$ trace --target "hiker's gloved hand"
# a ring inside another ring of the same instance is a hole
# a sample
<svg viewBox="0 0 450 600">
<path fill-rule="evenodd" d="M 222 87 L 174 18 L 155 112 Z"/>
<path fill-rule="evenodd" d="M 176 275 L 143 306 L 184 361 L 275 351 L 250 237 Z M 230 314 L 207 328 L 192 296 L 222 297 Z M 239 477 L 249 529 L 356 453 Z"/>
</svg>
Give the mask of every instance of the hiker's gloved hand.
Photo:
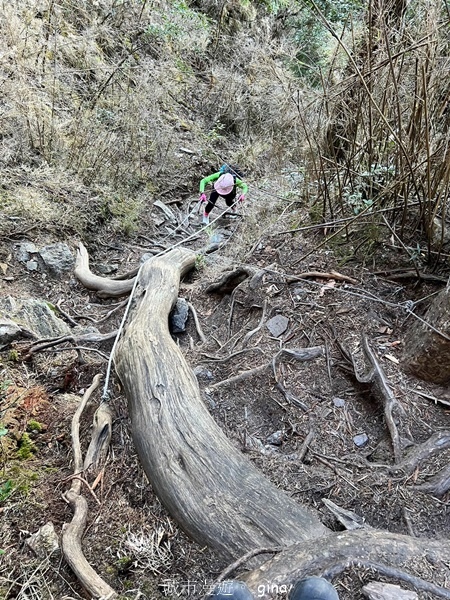
<svg viewBox="0 0 450 600">
<path fill-rule="evenodd" d="M 205 193 L 202 193 L 200 196 L 199 201 L 203 203 L 206 203 L 207 202 L 207 198 Z"/>
<path fill-rule="evenodd" d="M 239 202 L 243 202 L 245 199 L 245 195 L 243 194 L 241 194 L 238 199 Z"/>
</svg>

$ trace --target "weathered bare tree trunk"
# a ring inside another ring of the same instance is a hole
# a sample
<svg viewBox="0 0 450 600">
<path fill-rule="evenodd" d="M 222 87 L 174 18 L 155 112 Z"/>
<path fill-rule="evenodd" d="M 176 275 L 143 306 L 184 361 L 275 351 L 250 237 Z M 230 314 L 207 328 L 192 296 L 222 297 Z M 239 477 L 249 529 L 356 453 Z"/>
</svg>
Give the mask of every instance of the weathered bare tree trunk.
<svg viewBox="0 0 450 600">
<path fill-rule="evenodd" d="M 214 421 L 202 400 L 196 378 L 168 331 L 168 316 L 177 298 L 180 277 L 194 265 L 195 253 L 185 249 L 176 249 L 165 255 L 148 260 L 142 268 L 128 322 L 116 351 L 115 366 L 128 400 L 132 426 L 133 439 L 143 467 L 157 495 L 182 528 L 195 540 L 219 551 L 223 556 L 234 558 L 256 548 L 278 545 L 285 545 L 326 535 L 329 531 L 311 511 L 299 505 L 264 477 L 228 439 Z"/>
<path fill-rule="evenodd" d="M 450 279 L 447 285 L 433 300 L 424 318 L 425 322 L 416 320 L 407 332 L 404 342 L 404 353 L 402 359 L 402 366 L 404 370 L 422 379 L 436 383 L 443 384 L 450 384 Z"/>
</svg>

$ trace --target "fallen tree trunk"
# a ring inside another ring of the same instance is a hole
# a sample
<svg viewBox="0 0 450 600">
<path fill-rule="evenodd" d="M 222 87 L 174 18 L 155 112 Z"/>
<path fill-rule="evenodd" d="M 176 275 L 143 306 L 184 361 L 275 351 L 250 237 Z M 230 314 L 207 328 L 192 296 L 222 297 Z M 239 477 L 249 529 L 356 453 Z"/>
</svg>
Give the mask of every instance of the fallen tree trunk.
<svg viewBox="0 0 450 600">
<path fill-rule="evenodd" d="M 256 548 L 278 545 L 284 546 L 326 535 L 329 531 L 311 511 L 299 505 L 263 476 L 227 438 L 212 418 L 201 398 L 196 378 L 168 331 L 168 316 L 176 301 L 180 277 L 195 265 L 195 253 L 185 249 L 176 249 L 163 256 L 149 259 L 141 270 L 129 319 L 116 350 L 115 366 L 128 400 L 134 443 L 144 469 L 157 495 L 182 528 L 197 542 L 218 550 L 224 557 L 235 558 Z"/>
</svg>

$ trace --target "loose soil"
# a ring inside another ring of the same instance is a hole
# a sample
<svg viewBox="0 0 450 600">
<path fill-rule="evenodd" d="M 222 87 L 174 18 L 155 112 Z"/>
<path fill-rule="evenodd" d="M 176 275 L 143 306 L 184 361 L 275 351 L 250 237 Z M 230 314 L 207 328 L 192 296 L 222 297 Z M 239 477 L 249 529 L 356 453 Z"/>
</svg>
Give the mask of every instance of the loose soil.
<svg viewBox="0 0 450 600">
<path fill-rule="evenodd" d="M 322 502 L 324 498 L 358 514 L 371 527 L 428 538 L 448 537 L 450 526 L 450 497 L 435 498 L 414 489 L 450 462 L 449 450 L 433 456 L 407 477 L 391 477 L 383 466 L 393 463 L 392 447 L 381 404 L 367 385 L 358 384 L 339 347 L 351 352 L 364 372 L 361 338 L 365 333 L 407 418 L 415 443 L 423 442 L 435 431 L 449 428 L 449 391 L 406 375 L 400 367 L 403 335 L 413 318 L 402 303 L 424 299 L 440 289 L 442 284 L 392 281 L 374 273 L 375 269 L 409 268 L 408 255 L 389 247 L 389 239 L 366 240 L 361 233 L 337 236 L 333 243 L 321 246 L 324 232 L 319 228 L 293 234 L 282 232 L 293 228 L 293 219 L 310 226 L 305 210 L 292 208 L 288 214 L 274 214 L 271 223 L 261 231 L 259 223 L 273 209 L 269 200 L 240 220 L 220 220 L 187 244 L 196 249 L 206 246 L 220 227 L 229 231 L 221 248 L 200 257 L 197 269 L 182 282 L 179 295 L 193 303 L 208 341 L 202 344 L 191 316 L 184 333 L 173 334 L 197 376 L 203 397 L 214 418 L 234 444 L 280 488 L 318 513 L 322 521 L 334 531 L 344 528 Z M 80 399 L 96 373 L 105 373 L 107 363 L 101 355 L 91 352 L 57 348 L 22 362 L 29 340 L 1 350 L 3 393 L 0 419 L 9 430 L 2 442 L 2 488 L 11 479 L 16 487 L 10 495 L 0 492 L 2 519 L 0 596 L 6 598 L 78 599 L 87 597 L 59 553 L 48 558 L 36 556 L 25 541 L 43 525 L 51 520 L 58 534 L 73 515 L 61 496 L 70 486 L 72 467 L 71 419 Z M 160 504 L 141 467 L 132 443 L 126 402 L 116 379 L 112 379 L 110 402 L 114 412 L 113 437 L 104 475 L 94 492 L 84 491 L 90 507 L 89 520 L 83 542 L 85 555 L 94 568 L 123 598 L 200 598 L 226 565 L 219 556 L 189 540 Z M 55 230 L 21 235 L 16 229 L 1 244 L 2 261 L 9 265 L 2 283 L 3 294 L 41 298 L 57 303 L 80 324 L 97 326 L 104 333 L 119 326 L 123 308 L 101 324 L 95 324 L 118 301 L 97 299 L 70 275 L 58 281 L 28 270 L 14 258 L 18 241 L 32 241 L 39 246 L 58 240 Z M 178 237 L 145 230 L 145 238 L 121 239 L 106 231 L 88 244 L 94 273 L 98 264 L 119 264 L 119 274 L 133 270 L 145 252 L 156 248 L 155 243 L 176 243 L 198 228 L 196 215 Z M 324 346 L 324 356 L 305 363 L 284 356 L 277 364 L 277 376 L 286 393 L 277 388 L 272 367 L 236 384 L 214 387 L 218 382 L 270 362 L 279 350 L 315 346 Z M 250 278 L 225 294 L 206 294 L 207 286 L 240 263 L 265 271 L 256 289 L 250 288 Z M 343 600 L 362 598 L 362 585 L 381 577 L 366 569 L 341 574 L 334 582 Z M 35 449 L 27 459 L 17 460 L 17 441 L 32 419 L 42 425 L 41 430 L 28 432 Z M 89 404 L 80 424 L 84 452 L 89 442 L 92 418 L 101 396 L 98 391 Z M 337 271 L 358 281 L 354 284 L 331 277 L 309 277 L 287 284 L 284 274 Z M 275 338 L 265 324 L 276 314 L 288 318 L 288 328 Z M 442 585 L 447 583 L 431 572 L 413 571 Z M 426 299 L 413 309 L 423 315 L 427 305 Z M 98 348 L 107 355 L 112 347 L 110 342 Z M 64 238 L 75 250 L 77 240 Z M 310 432 L 313 437 L 305 449 L 304 442 Z M 416 392 L 443 400 L 438 403 Z M 247 333 L 256 329 L 253 335 L 242 344 Z"/>
</svg>

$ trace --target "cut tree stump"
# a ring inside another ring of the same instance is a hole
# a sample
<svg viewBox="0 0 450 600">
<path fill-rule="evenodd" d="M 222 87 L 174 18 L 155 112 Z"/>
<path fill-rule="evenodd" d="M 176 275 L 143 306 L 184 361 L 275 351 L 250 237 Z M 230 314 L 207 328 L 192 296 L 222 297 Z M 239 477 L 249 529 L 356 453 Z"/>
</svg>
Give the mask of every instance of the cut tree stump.
<svg viewBox="0 0 450 600">
<path fill-rule="evenodd" d="M 156 494 L 179 525 L 198 543 L 217 550 L 223 557 L 236 558 L 252 550 L 269 546 L 284 546 L 324 536 L 330 532 L 311 511 L 298 504 L 263 476 L 253 464 L 230 442 L 211 416 L 202 400 L 196 377 L 168 331 L 168 316 L 177 299 L 180 277 L 194 266 L 196 253 L 179 247 L 163 256 L 149 259 L 142 267 L 128 321 L 116 350 L 115 366 L 129 404 L 133 438 L 140 460 Z"/>
</svg>

